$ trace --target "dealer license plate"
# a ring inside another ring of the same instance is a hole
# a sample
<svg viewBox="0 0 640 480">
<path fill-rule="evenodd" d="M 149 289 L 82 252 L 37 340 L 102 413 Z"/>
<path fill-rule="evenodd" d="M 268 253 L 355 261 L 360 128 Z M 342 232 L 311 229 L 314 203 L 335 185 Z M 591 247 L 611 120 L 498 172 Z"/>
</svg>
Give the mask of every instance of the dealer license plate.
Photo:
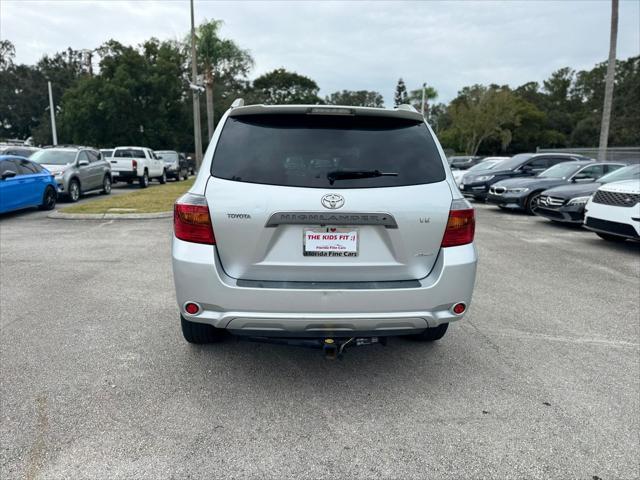
<svg viewBox="0 0 640 480">
<path fill-rule="evenodd" d="M 358 229 L 349 228 L 322 227 L 324 228 L 305 228 L 303 231 L 303 256 L 309 256 L 348 257 L 353 257 L 358 256 Z"/>
</svg>

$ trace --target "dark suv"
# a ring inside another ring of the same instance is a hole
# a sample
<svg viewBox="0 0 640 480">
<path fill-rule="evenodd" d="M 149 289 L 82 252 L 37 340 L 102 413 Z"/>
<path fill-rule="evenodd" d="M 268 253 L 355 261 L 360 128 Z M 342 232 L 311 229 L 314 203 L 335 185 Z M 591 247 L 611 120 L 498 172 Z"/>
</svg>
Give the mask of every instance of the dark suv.
<svg viewBox="0 0 640 480">
<path fill-rule="evenodd" d="M 469 174 L 464 176 L 460 188 L 464 196 L 473 198 L 477 200 L 485 200 L 487 196 L 490 186 L 501 180 L 517 177 L 532 177 L 540 173 L 550 167 L 562 162 L 573 161 L 594 161 L 591 159 L 582 155 L 559 153 L 543 153 L 539 154 L 527 153 L 516 155 L 509 159 L 502 162 L 499 167 L 491 170 L 474 172 L 473 175 Z"/>
</svg>

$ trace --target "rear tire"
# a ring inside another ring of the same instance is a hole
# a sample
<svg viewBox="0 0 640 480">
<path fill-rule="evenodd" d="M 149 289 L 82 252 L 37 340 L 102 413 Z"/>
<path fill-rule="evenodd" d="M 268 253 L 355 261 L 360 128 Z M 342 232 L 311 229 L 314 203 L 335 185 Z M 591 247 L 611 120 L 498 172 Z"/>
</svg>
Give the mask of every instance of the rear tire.
<svg viewBox="0 0 640 480">
<path fill-rule="evenodd" d="M 425 329 L 422 333 L 413 335 L 411 335 L 411 338 L 421 341 L 436 341 L 441 339 L 445 334 L 448 328 L 449 323 L 444 323 L 437 327 Z"/>
<path fill-rule="evenodd" d="M 112 183 L 111 178 L 107 175 L 106 174 L 103 180 L 103 187 L 101 193 L 105 195 L 109 195 L 111 193 Z"/>
<path fill-rule="evenodd" d="M 43 203 L 39 207 L 40 210 L 53 210 L 55 207 L 57 199 L 57 192 L 53 187 L 49 186 L 45 190 L 43 197 Z"/>
<path fill-rule="evenodd" d="M 149 185 L 149 179 L 148 172 L 145 170 L 142 177 L 139 177 L 139 184 L 141 188 L 147 188 Z"/>
<path fill-rule="evenodd" d="M 189 179 L 189 172 L 190 171 L 186 170 L 185 171 L 183 178 L 185 181 Z"/>
<path fill-rule="evenodd" d="M 166 184 L 167 181 L 166 170 L 163 170 L 162 174 L 158 179 L 160 184 Z"/>
<path fill-rule="evenodd" d="M 222 341 L 226 333 L 224 330 L 213 327 L 209 325 L 190 321 L 181 316 L 181 327 L 184 338 L 188 343 L 197 344 L 203 344 L 214 343 Z"/>
<path fill-rule="evenodd" d="M 621 243 L 627 242 L 625 238 L 609 234 L 604 233 L 596 232 L 597 235 L 603 239 L 610 242 Z"/>
</svg>

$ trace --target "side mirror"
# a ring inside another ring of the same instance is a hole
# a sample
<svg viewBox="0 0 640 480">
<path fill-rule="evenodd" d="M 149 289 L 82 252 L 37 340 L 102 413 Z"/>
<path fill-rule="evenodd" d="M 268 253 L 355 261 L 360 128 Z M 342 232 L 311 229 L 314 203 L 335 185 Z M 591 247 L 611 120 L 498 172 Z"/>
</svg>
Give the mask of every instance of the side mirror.
<svg viewBox="0 0 640 480">
<path fill-rule="evenodd" d="M 572 182 L 575 183 L 586 183 L 595 181 L 595 179 L 586 175 L 580 174 L 573 177 Z"/>
<path fill-rule="evenodd" d="M 81 160 L 78 162 L 78 166 L 81 167 L 90 165 L 88 160 Z"/>
<path fill-rule="evenodd" d="M 0 177 L 0 179 L 4 180 L 15 177 L 18 174 L 14 171 L 10 170 L 6 170 L 5 173 L 4 171 Z"/>
</svg>

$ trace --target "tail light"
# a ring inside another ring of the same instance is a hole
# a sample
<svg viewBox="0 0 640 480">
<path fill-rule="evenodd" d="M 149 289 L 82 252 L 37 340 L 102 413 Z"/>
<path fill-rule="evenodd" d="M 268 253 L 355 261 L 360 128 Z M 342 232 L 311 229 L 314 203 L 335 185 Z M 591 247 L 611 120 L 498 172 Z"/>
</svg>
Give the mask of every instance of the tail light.
<svg viewBox="0 0 640 480">
<path fill-rule="evenodd" d="M 475 214 L 474 210 L 466 200 L 462 199 L 455 199 L 452 203 L 446 228 L 441 245 L 441 247 L 450 247 L 464 245 L 473 242 L 475 230 Z"/>
<path fill-rule="evenodd" d="M 177 200 L 174 206 L 174 231 L 176 238 L 189 242 L 212 245 L 216 243 L 206 198 L 202 195 L 187 193 Z"/>
<path fill-rule="evenodd" d="M 137 169 L 137 160 L 132 160 L 132 167 L 134 170 Z"/>
</svg>

